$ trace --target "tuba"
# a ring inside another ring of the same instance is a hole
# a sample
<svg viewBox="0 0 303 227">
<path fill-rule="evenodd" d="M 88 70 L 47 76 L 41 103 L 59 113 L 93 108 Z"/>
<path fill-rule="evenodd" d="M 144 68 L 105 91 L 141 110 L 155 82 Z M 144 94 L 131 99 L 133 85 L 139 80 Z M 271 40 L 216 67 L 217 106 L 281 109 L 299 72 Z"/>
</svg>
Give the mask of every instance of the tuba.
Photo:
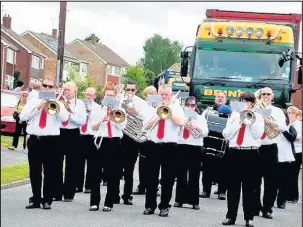
<svg viewBox="0 0 303 227">
<path fill-rule="evenodd" d="M 266 124 L 265 122 L 265 126 L 264 131 L 268 138 L 272 139 L 276 137 L 280 134 L 280 131 L 274 128 L 272 128 L 270 124 Z M 253 109 L 266 109 L 267 107 L 266 103 L 264 103 L 260 96 L 261 90 L 261 88 L 254 93 L 256 98 L 256 102 L 253 107 Z M 274 118 L 270 116 L 270 117 L 267 118 L 273 123 L 275 123 L 276 122 Z"/>
</svg>

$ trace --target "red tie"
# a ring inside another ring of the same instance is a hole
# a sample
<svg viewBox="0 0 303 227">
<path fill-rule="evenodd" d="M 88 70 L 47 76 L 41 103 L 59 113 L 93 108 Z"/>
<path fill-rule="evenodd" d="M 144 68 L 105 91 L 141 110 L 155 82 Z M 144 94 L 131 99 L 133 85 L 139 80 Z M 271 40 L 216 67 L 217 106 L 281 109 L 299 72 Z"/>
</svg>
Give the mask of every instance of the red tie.
<svg viewBox="0 0 303 227">
<path fill-rule="evenodd" d="M 81 130 L 84 134 L 87 130 L 88 121 L 88 117 L 87 115 L 86 123 L 81 127 Z"/>
<path fill-rule="evenodd" d="M 43 109 L 41 112 L 39 123 L 39 127 L 42 129 L 46 127 L 47 113 L 44 109 Z"/>
<path fill-rule="evenodd" d="M 261 138 L 261 140 L 264 140 L 266 137 L 266 133 L 264 132 Z"/>
<path fill-rule="evenodd" d="M 67 121 L 69 120 L 65 121 L 61 123 L 64 127 L 68 125 L 69 122 Z"/>
<path fill-rule="evenodd" d="M 185 140 L 189 138 L 189 130 L 185 128 L 184 127 L 183 136 L 183 137 Z"/>
<path fill-rule="evenodd" d="M 244 136 L 246 125 L 242 123 L 241 128 L 240 128 L 236 143 L 239 145 L 242 145 L 244 137 Z"/>
<path fill-rule="evenodd" d="M 110 118 L 108 122 L 107 122 L 108 136 L 110 138 L 112 138 L 112 130 Z M 111 111 L 110 109 L 107 109 L 107 115 L 108 117 Z"/>
<path fill-rule="evenodd" d="M 164 137 L 165 122 L 165 121 L 164 119 L 160 119 L 158 126 L 158 128 L 157 135 L 158 139 L 163 139 Z"/>
</svg>

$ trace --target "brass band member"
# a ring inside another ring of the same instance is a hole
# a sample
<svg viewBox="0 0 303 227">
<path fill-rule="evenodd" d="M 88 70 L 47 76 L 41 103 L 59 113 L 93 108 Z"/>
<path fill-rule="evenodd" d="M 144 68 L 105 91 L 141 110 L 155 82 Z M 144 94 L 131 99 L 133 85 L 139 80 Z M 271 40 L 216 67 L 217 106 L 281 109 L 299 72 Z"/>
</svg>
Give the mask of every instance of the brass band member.
<svg viewBox="0 0 303 227">
<path fill-rule="evenodd" d="M 200 171 L 201 163 L 200 158 L 201 152 L 201 148 L 203 145 L 203 139 L 208 133 L 208 126 L 206 120 L 203 116 L 199 115 L 195 112 L 194 112 L 197 107 L 196 101 L 195 97 L 190 96 L 186 99 L 185 104 L 185 110 L 189 110 L 196 113 L 196 119 L 190 117 L 185 115 L 185 120 L 187 123 L 180 132 L 178 144 L 178 151 L 179 159 L 177 173 L 177 178 L 176 195 L 174 207 L 181 207 L 184 203 L 192 205 L 194 210 L 199 210 L 199 189 Z"/>
<path fill-rule="evenodd" d="M 135 195 L 140 195 L 145 194 L 146 191 L 146 187 L 148 179 L 148 175 L 147 174 L 148 172 L 146 160 L 146 148 L 147 150 L 146 144 L 148 143 L 144 143 L 140 144 L 139 166 L 138 170 L 139 172 L 139 183 L 136 190 L 132 193 Z M 147 95 L 156 95 L 157 93 L 157 89 L 153 86 L 147 86 L 143 91 L 143 96 L 144 100 L 147 100 Z"/>
<path fill-rule="evenodd" d="M 44 209 L 51 209 L 51 205 L 53 201 L 53 191 L 56 186 L 54 178 L 55 165 L 54 167 L 55 158 L 54 151 L 56 151 L 59 143 L 60 128 L 61 122 L 68 120 L 68 113 L 62 103 L 58 103 L 60 110 L 57 115 L 50 115 L 47 110 L 47 104 L 45 100 L 38 99 L 38 97 L 33 97 L 24 107 L 20 115 L 20 121 L 28 121 L 27 132 L 30 136 L 28 143 L 28 147 L 29 173 L 33 196 L 30 200 L 29 205 L 27 205 L 25 209 L 40 208 L 40 203 L 42 203 Z M 46 77 L 43 81 L 43 86 L 41 87 L 41 91 L 54 91 L 55 86 L 55 82 L 51 77 Z M 43 171 L 43 197 L 41 197 L 42 175 Z"/>
<path fill-rule="evenodd" d="M 93 156 L 93 169 L 94 175 L 91 187 L 90 204 L 90 211 L 95 211 L 99 210 L 99 206 L 101 198 L 100 188 L 101 170 L 103 166 L 107 176 L 107 192 L 104 204 L 103 211 L 107 212 L 112 211 L 113 205 L 115 201 L 117 195 L 119 195 L 119 185 L 121 169 L 121 138 L 124 136 L 122 131 L 125 127 L 127 123 L 127 120 L 121 123 L 117 123 L 113 122 L 110 118 L 111 109 L 103 106 L 102 110 L 99 116 L 94 120 L 92 125 L 92 129 L 97 131 L 95 135 L 98 139 L 97 139 L 96 143 L 99 143 L 99 139 L 103 139 L 100 148 L 96 150 Z M 117 98 L 117 90 L 115 86 L 111 83 L 107 83 L 103 90 L 103 97 Z"/>
<path fill-rule="evenodd" d="M 181 126 L 184 125 L 184 113 L 182 108 L 178 102 L 172 103 L 172 88 L 167 85 L 160 85 L 158 92 L 162 99 L 163 105 L 167 106 L 171 111 L 171 116 L 166 119 L 162 116 L 165 119 L 160 119 L 159 115 L 155 112 L 158 110 L 150 106 L 144 116 L 144 121 L 145 129 L 150 130 L 149 136 L 147 156 L 148 168 L 148 181 L 146 195 L 145 208 L 144 214 L 147 215 L 153 214 L 157 206 L 157 191 L 159 172 L 161 166 L 161 201 L 159 205 L 160 212 L 160 216 L 164 217 L 168 216 L 170 205 L 169 205 L 171 198 L 175 175 L 176 149 L 178 141 L 178 133 Z M 156 126 L 152 128 L 153 124 Z"/>
<path fill-rule="evenodd" d="M 261 138 L 261 146 L 259 150 L 260 158 L 260 167 L 258 168 L 260 172 L 259 181 L 256 193 L 257 193 L 256 205 L 255 210 L 255 215 L 259 215 L 260 210 L 262 211 L 263 217 L 268 219 L 272 219 L 272 209 L 274 205 L 277 189 L 277 178 L 278 156 L 278 152 L 277 141 L 276 137 L 270 138 L 265 132 Z M 267 87 L 260 90 L 260 97 L 255 97 L 258 99 L 260 98 L 266 106 L 265 109 L 271 110 L 271 117 L 275 120 L 272 122 L 269 118 L 264 116 L 265 125 L 267 125 L 274 130 L 283 131 L 287 129 L 286 123 L 285 116 L 283 112 L 280 108 L 276 107 L 271 104 L 274 97 L 274 95 L 271 88 Z M 264 185 L 263 204 L 262 208 L 261 201 L 261 190 L 262 176 L 264 179 Z"/>
<path fill-rule="evenodd" d="M 229 150 L 227 154 L 228 185 L 227 194 L 227 203 L 228 211 L 226 216 L 226 220 L 221 224 L 226 225 L 234 225 L 236 220 L 241 191 L 241 186 L 242 184 L 244 218 L 246 222 L 246 226 L 253 227 L 253 223 L 254 195 L 254 191 L 257 179 L 256 172 L 258 165 L 258 149 L 260 145 L 260 138 L 264 131 L 264 121 L 261 115 L 254 112 L 249 112 L 253 117 L 249 120 L 244 113 L 245 110 L 241 113 L 233 111 L 227 122 L 225 129 L 223 131 L 223 135 L 229 142 Z M 245 92 L 240 97 L 240 101 L 246 103 L 246 111 L 251 109 L 255 101 L 255 97 L 253 93 Z"/>
<path fill-rule="evenodd" d="M 74 82 L 66 82 L 63 86 L 63 102 L 65 107 L 68 111 L 68 121 L 62 122 L 60 132 L 60 143 L 57 156 L 57 160 L 56 165 L 57 165 L 56 180 L 55 200 L 58 201 L 62 200 L 62 194 L 65 202 L 69 202 L 73 201 L 76 190 L 77 179 L 79 171 L 79 127 L 86 123 L 86 119 L 85 106 L 82 100 L 78 99 L 76 96 L 76 92 L 77 88 Z M 64 184 L 63 181 L 63 166 L 64 156 L 65 158 L 65 169 Z"/>
<path fill-rule="evenodd" d="M 206 153 L 202 153 L 202 159 L 203 165 L 202 167 L 203 171 L 202 178 L 202 182 L 203 190 L 200 196 L 200 197 L 205 198 L 209 198 L 211 193 L 211 190 L 213 182 L 217 182 L 218 186 L 216 191 L 215 194 L 218 194 L 218 199 L 221 200 L 225 200 L 226 188 L 225 169 L 225 165 L 226 161 L 224 156 L 222 157 L 217 157 Z M 225 105 L 227 101 L 227 97 L 225 93 L 222 91 L 218 91 L 215 97 L 215 102 L 211 110 L 218 111 L 218 107 L 221 105 Z M 208 110 L 204 110 L 201 116 L 205 117 L 206 111 Z M 222 136 L 220 133 L 220 137 Z"/>
<path fill-rule="evenodd" d="M 124 204 L 129 205 L 133 205 L 132 201 L 133 197 L 131 196 L 133 189 L 133 174 L 139 151 L 139 143 L 132 138 L 125 134 L 124 133 L 122 140 L 122 151 L 123 153 L 122 166 L 124 170 L 124 191 L 122 197 Z M 134 81 L 127 81 L 125 88 L 125 96 L 127 105 L 126 112 L 127 114 L 135 116 L 137 118 L 142 119 L 141 113 L 147 106 L 146 102 L 142 99 L 136 96 L 137 88 L 137 83 Z"/>
<path fill-rule="evenodd" d="M 84 177 L 85 179 L 85 187 L 84 193 L 90 193 L 91 189 L 91 185 L 92 179 L 94 173 L 92 170 L 92 154 L 95 152 L 96 148 L 94 144 L 94 136 L 95 132 L 91 128 L 92 123 L 92 119 L 95 119 L 99 117 L 101 106 L 94 101 L 96 97 L 96 89 L 92 87 L 88 87 L 84 93 L 84 97 L 88 103 L 85 103 L 86 111 L 86 123 L 80 127 L 80 144 L 79 148 L 80 148 L 79 154 L 80 158 L 79 167 L 79 175 L 77 187 L 76 192 L 83 192 Z M 86 173 L 85 175 L 85 160 L 87 164 Z"/>
</svg>

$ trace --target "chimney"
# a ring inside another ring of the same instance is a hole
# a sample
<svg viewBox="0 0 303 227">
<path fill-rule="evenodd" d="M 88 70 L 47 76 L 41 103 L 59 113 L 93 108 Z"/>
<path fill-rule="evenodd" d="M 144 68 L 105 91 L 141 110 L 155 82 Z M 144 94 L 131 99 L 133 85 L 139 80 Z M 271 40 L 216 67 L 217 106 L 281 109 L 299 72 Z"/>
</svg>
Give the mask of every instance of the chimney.
<svg viewBox="0 0 303 227">
<path fill-rule="evenodd" d="M 3 18 L 3 24 L 5 28 L 10 29 L 11 29 L 11 17 L 7 14 L 5 14 Z"/>
<path fill-rule="evenodd" d="M 52 29 L 52 37 L 55 39 L 57 39 L 57 29 Z"/>
<path fill-rule="evenodd" d="M 95 34 L 92 34 L 91 37 L 91 41 L 94 46 L 97 42 L 96 39 L 97 41 Z"/>
</svg>

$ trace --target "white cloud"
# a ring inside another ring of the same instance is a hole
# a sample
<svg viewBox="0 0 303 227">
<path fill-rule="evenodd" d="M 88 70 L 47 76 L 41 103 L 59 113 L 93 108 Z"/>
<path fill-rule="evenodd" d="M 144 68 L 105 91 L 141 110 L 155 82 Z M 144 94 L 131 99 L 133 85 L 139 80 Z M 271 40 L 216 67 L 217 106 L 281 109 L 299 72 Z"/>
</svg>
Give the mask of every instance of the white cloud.
<svg viewBox="0 0 303 227">
<path fill-rule="evenodd" d="M 282 13 L 302 13 L 301 3 L 287 2 L 234 2 L 230 3 L 206 2 L 192 2 L 188 3 L 180 2 L 147 2 L 143 3 L 103 2 L 68 2 L 67 8 L 66 35 L 65 40 L 68 43 L 77 38 L 82 39 L 94 32 L 100 38 L 102 43 L 111 48 L 129 63 L 133 64 L 143 56 L 143 47 L 145 40 L 154 34 L 159 34 L 165 37 L 182 42 L 185 45 L 193 45 L 197 26 L 205 17 L 205 12 L 207 8 L 230 10 Z M 19 33 L 29 30 L 37 32 L 51 33 L 52 28 L 58 28 L 59 6 L 59 2 L 48 2 L 44 3 L 40 2 L 7 2 L 3 3 L 4 7 L 5 13 L 9 13 L 12 18 L 12 29 Z"/>
</svg>

